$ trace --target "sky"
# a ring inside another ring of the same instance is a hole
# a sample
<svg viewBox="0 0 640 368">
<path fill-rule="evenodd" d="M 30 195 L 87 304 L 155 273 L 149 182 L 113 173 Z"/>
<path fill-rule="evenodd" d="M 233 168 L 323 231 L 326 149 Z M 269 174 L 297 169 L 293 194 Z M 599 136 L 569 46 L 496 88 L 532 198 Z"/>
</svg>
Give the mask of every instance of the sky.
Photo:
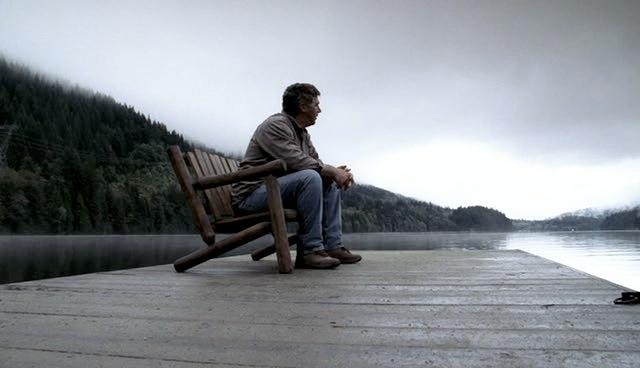
<svg viewBox="0 0 640 368">
<path fill-rule="evenodd" d="M 222 151 L 242 154 L 255 127 L 270 115 L 280 111 L 282 91 L 293 82 L 309 82 L 320 88 L 322 113 L 309 132 L 322 159 L 329 164 L 349 164 L 357 181 L 448 207 L 482 205 L 503 211 L 509 218 L 542 219 L 587 207 L 608 208 L 640 203 L 640 1 L 492 1 L 130 1 L 0 0 L 0 54 L 48 75 L 111 96 L 192 139 Z"/>
</svg>

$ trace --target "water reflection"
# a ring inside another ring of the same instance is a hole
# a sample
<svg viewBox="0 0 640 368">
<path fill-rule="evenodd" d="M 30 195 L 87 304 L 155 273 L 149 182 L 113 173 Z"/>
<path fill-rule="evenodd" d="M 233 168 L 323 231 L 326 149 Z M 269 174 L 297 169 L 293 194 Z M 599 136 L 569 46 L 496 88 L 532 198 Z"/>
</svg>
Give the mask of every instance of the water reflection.
<svg viewBox="0 0 640 368">
<path fill-rule="evenodd" d="M 640 290 L 640 231 L 606 231 L 600 232 L 511 233 L 366 233 L 344 234 L 344 243 L 355 250 L 422 250 L 445 249 L 520 249 L 636 290 Z M 151 235 L 147 236 L 0 236 L 0 283 L 12 282 L 93 272 L 140 267 L 173 262 L 177 258 L 205 246 L 198 235 Z M 248 253 L 255 249 L 268 245 L 271 241 L 270 237 L 264 237 L 226 255 Z"/>
<path fill-rule="evenodd" d="M 176 259 L 204 246 L 199 235 L 112 235 L 110 236 L 0 236 L 0 283 L 14 282 L 96 272 L 132 268 L 171 263 Z M 265 237 L 247 246 L 225 254 L 229 256 L 249 252 L 259 247 L 268 245 L 269 238 Z"/>
<path fill-rule="evenodd" d="M 565 232 L 543 233 L 511 233 L 507 239 L 507 249 L 520 249 L 615 283 L 636 290 L 640 290 L 640 231 L 595 231 L 591 232 Z"/>
</svg>

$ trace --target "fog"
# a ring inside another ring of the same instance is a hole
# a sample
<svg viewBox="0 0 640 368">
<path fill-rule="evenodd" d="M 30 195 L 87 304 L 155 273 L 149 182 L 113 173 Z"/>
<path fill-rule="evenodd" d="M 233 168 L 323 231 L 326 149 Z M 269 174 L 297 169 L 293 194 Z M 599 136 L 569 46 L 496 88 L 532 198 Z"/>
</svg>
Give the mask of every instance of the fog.
<svg viewBox="0 0 640 368">
<path fill-rule="evenodd" d="M 41 72 L 110 95 L 191 138 L 223 151 L 242 153 L 255 126 L 279 109 L 282 92 L 287 85 L 300 81 L 314 83 L 321 91 L 322 115 L 310 132 L 324 162 L 351 165 L 357 180 L 392 190 L 404 195 L 452 207 L 480 204 L 498 209 L 513 218 L 543 218 L 586 207 L 610 207 L 640 202 L 640 27 L 640 3 L 636 1 L 316 1 L 300 3 L 293 1 L 111 1 L 107 2 L 0 0 L 0 53 Z"/>
</svg>

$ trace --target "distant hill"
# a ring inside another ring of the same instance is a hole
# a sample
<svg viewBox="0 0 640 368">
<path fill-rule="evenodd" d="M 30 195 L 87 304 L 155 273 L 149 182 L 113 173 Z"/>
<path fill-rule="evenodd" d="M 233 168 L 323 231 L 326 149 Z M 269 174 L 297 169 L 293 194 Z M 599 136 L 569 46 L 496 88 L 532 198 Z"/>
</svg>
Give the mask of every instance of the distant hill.
<svg viewBox="0 0 640 368">
<path fill-rule="evenodd" d="M 0 57 L 0 233 L 37 234 L 185 233 L 195 231 L 191 216 L 166 157 L 165 150 L 168 145 L 179 145 L 185 151 L 195 147 L 177 132 L 168 130 L 164 124 L 154 121 L 129 106 L 117 102 L 112 98 L 50 79 Z M 343 220 L 345 232 L 474 230 L 479 231 L 509 231 L 512 227 L 511 221 L 498 211 L 478 206 L 452 209 L 409 198 L 369 185 L 357 185 L 344 194 Z"/>
<path fill-rule="evenodd" d="M 514 220 L 514 230 L 519 231 L 571 231 L 616 230 L 631 230 L 640 229 L 640 206 L 623 209 L 586 209 L 562 214 L 562 215 L 549 219 L 537 221 L 519 220 Z"/>
<path fill-rule="evenodd" d="M 583 217 L 596 218 L 603 219 L 608 216 L 619 212 L 631 210 L 640 204 L 640 203 L 633 205 L 624 206 L 618 207 L 594 207 L 586 208 L 561 214 L 555 218 L 574 217 Z"/>
<path fill-rule="evenodd" d="M 418 232 L 429 231 L 437 231 L 458 230 L 457 225 L 449 217 L 453 210 L 428 203 L 409 198 L 373 186 L 359 184 L 344 193 L 343 224 L 345 232 L 398 231 Z"/>
<path fill-rule="evenodd" d="M 614 213 L 610 214 L 603 219 L 600 225 L 600 229 L 605 230 L 633 230 L 640 229 L 640 206 L 627 210 L 621 211 Z"/>
</svg>

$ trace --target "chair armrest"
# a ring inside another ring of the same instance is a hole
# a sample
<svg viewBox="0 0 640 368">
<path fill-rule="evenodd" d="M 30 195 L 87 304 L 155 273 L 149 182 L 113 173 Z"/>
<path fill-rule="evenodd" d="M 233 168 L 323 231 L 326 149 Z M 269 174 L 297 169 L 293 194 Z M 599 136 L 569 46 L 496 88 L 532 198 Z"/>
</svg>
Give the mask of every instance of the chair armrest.
<svg viewBox="0 0 640 368">
<path fill-rule="evenodd" d="M 286 171 L 286 163 L 279 159 L 262 165 L 249 168 L 250 169 L 241 170 L 228 174 L 202 177 L 194 180 L 193 185 L 194 189 L 209 189 L 245 180 L 254 180 L 264 177 L 268 175 L 282 173 Z"/>
</svg>

